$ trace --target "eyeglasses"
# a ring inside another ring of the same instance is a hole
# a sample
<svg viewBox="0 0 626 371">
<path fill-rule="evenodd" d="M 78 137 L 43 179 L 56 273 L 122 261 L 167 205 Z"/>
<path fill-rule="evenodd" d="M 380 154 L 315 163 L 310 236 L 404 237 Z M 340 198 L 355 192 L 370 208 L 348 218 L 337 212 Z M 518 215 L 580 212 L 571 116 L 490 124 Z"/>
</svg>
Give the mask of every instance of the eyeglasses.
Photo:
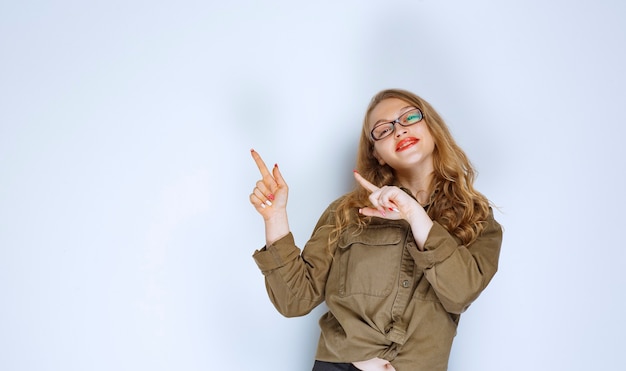
<svg viewBox="0 0 626 371">
<path fill-rule="evenodd" d="M 407 127 L 419 123 L 423 118 L 423 114 L 419 108 L 413 108 L 403 114 L 395 120 L 387 122 L 383 122 L 378 124 L 372 129 L 371 133 L 371 137 L 374 141 L 378 141 L 383 139 L 391 135 L 395 132 L 395 124 L 399 124 L 404 127 Z"/>
</svg>

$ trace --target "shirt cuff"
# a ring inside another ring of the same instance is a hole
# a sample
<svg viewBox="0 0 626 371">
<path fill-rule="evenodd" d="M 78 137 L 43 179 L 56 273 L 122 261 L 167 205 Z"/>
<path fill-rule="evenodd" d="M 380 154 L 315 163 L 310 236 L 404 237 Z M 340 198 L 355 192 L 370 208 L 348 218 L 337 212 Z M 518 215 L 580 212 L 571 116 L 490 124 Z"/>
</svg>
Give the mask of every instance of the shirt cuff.
<svg viewBox="0 0 626 371">
<path fill-rule="evenodd" d="M 418 267 L 422 269 L 430 268 L 438 263 L 443 261 L 455 252 L 459 244 L 455 238 L 442 226 L 435 221 L 425 242 L 424 251 L 420 251 L 412 248 L 411 253 Z"/>
<path fill-rule="evenodd" d="M 282 267 L 288 262 L 296 258 L 300 255 L 300 250 L 295 245 L 295 241 L 291 232 L 268 246 L 266 246 L 254 252 L 253 257 L 257 265 L 264 275 L 275 269 Z"/>
</svg>

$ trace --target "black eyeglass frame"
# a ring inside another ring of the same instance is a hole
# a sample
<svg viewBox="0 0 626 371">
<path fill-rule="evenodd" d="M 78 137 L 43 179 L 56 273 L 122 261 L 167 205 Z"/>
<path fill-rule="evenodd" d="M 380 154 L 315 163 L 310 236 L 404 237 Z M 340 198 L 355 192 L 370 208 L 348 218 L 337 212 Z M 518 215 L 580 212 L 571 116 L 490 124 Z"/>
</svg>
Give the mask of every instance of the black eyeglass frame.
<svg viewBox="0 0 626 371">
<path fill-rule="evenodd" d="M 424 114 L 419 108 L 415 107 L 405 112 L 394 120 L 385 122 L 381 122 L 375 125 L 372 129 L 370 133 L 370 137 L 373 141 L 377 141 L 382 140 L 394 134 L 396 129 L 396 124 L 406 127 L 414 125 L 424 120 Z M 393 130 L 387 135 L 383 137 L 378 139 L 374 137 L 374 130 L 379 127 L 383 125 L 388 125 L 393 124 Z M 419 111 L 421 118 L 416 122 L 411 124 L 405 125 L 399 120 L 406 115 L 415 111 Z"/>
</svg>

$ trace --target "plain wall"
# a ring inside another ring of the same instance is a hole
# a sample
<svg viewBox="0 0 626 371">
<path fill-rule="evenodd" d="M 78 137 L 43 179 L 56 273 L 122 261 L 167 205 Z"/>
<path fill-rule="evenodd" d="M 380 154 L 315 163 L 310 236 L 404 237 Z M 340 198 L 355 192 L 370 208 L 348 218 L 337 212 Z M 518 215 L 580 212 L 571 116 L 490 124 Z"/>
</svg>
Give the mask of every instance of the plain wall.
<svg viewBox="0 0 626 371">
<path fill-rule="evenodd" d="M 485 292 L 462 317 L 450 360 L 450 370 L 612 370 L 624 367 L 621 336 L 624 330 L 624 251 L 625 167 L 626 4 L 616 1 L 324 1 L 296 3 L 288 1 L 28 1 L 0 2 L 0 370 L 308 370 L 312 366 L 323 306 L 303 318 L 286 319 L 277 313 L 267 298 L 262 276 L 250 255 L 264 244 L 263 221 L 247 200 L 259 176 L 248 151 L 254 147 L 270 165 L 278 162 L 290 187 L 290 223 L 298 244 L 304 245 L 324 207 L 352 187 L 352 170 L 362 117 L 370 97 L 383 88 L 396 87 L 412 90 L 434 104 L 480 173 L 476 185 L 498 208 L 495 216 L 505 228 L 500 270 Z"/>
</svg>

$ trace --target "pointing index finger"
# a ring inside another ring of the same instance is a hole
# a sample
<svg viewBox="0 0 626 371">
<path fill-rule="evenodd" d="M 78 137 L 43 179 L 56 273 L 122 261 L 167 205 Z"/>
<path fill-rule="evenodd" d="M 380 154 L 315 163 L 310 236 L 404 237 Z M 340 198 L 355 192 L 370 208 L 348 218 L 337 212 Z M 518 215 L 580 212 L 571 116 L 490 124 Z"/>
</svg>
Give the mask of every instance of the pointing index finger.
<svg viewBox="0 0 626 371">
<path fill-rule="evenodd" d="M 251 149 L 251 154 L 263 178 L 266 178 L 267 176 L 271 177 L 271 174 L 268 169 L 266 165 L 258 153 L 253 149 Z"/>
<path fill-rule="evenodd" d="M 356 170 L 354 172 L 354 176 L 358 183 L 366 189 L 370 191 L 370 192 L 374 192 L 380 189 L 380 188 L 371 183 L 360 175 Z"/>
</svg>

